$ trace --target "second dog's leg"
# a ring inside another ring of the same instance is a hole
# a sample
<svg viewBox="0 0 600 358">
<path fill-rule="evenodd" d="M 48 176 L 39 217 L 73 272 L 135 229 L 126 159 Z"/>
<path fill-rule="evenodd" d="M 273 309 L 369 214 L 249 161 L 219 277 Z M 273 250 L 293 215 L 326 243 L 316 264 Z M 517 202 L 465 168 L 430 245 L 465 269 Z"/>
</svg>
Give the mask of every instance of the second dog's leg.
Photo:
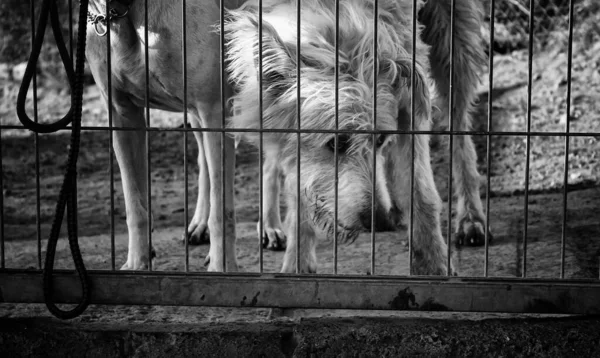
<svg viewBox="0 0 600 358">
<path fill-rule="evenodd" d="M 222 271 L 233 272 L 238 271 L 235 246 L 236 242 L 234 199 L 235 152 L 234 138 L 226 134 L 223 140 L 220 132 L 204 132 L 203 137 L 203 142 L 210 182 L 210 211 L 208 223 L 210 234 L 210 246 L 209 253 L 206 259 L 208 263 L 208 271 Z M 211 112 L 212 118 L 221 118 L 220 110 Z M 225 254 L 226 262 L 223 261 L 223 245 L 225 241 Z M 223 169 L 222 154 L 225 155 L 225 165 Z M 222 190 L 225 190 L 225 199 L 223 202 Z M 204 123 L 205 128 L 209 128 L 208 123 Z M 223 230 L 223 220 L 225 220 L 225 230 Z M 221 145 L 223 141 L 224 153 L 223 154 Z M 223 217 L 223 209 L 225 209 L 225 217 Z"/>
<path fill-rule="evenodd" d="M 262 216 L 263 224 L 263 231 L 260 230 L 260 221 L 257 225 L 257 231 L 264 247 L 270 250 L 283 250 L 286 237 L 282 229 L 279 201 L 280 185 L 280 169 L 277 156 L 267 150 L 265 152 L 265 160 L 263 164 L 263 194 L 262 192 L 263 202 Z"/>
<path fill-rule="evenodd" d="M 298 208 L 296 194 L 297 188 L 294 174 L 286 175 L 285 184 L 287 195 L 286 195 L 288 207 L 287 209 L 285 223 L 288 238 L 281 273 L 296 273 L 296 257 L 298 249 L 298 243 L 300 246 L 300 254 L 299 273 L 317 273 L 316 238 L 314 230 L 310 224 L 311 220 L 307 216 L 305 212 L 305 206 Z M 298 237 L 296 226 L 298 209 L 300 209 L 300 237 Z"/>
<path fill-rule="evenodd" d="M 409 135 L 402 135 L 390 157 L 390 162 L 387 167 L 391 175 L 390 183 L 393 183 L 391 190 L 396 205 L 400 206 L 400 211 L 413 234 L 412 250 L 413 256 L 412 275 L 447 275 L 447 245 L 442 235 L 440 224 L 441 202 L 433 177 L 433 173 L 430 163 L 429 144 L 428 135 L 415 135 L 414 162 L 414 183 L 412 203 L 413 211 L 413 219 L 410 223 L 411 187 L 410 183 L 411 177 L 411 140 Z"/>
<path fill-rule="evenodd" d="M 477 1 L 467 0 L 457 0 L 454 9 L 454 58 L 453 107 L 454 131 L 470 131 L 472 104 L 475 98 L 478 80 L 477 72 L 482 66 L 484 55 L 480 30 L 481 8 Z M 456 135 L 454 139 L 454 145 L 452 153 L 453 161 L 453 179 L 454 191 L 457 197 L 456 245 L 481 245 L 485 244 L 485 218 L 479 192 L 480 178 L 477 168 L 477 154 L 471 137 L 467 135 Z M 451 72 L 449 47 L 452 30 L 450 25 L 451 13 L 451 2 L 447 0 L 441 1 L 430 1 L 425 4 L 421 14 L 421 19 L 426 26 L 423 35 L 424 40 L 431 46 L 430 59 L 434 79 L 441 97 L 443 110 L 447 115 L 449 107 L 449 81 Z"/>
<path fill-rule="evenodd" d="M 190 244 L 198 245 L 210 242 L 209 241 L 208 221 L 210 208 L 209 202 L 210 198 L 210 185 L 202 132 L 193 131 L 195 136 L 198 148 L 198 165 L 199 169 L 198 178 L 198 196 L 195 211 L 184 238 L 188 240 Z M 191 123 L 193 128 L 198 128 L 199 124 L 195 118 Z"/>
</svg>

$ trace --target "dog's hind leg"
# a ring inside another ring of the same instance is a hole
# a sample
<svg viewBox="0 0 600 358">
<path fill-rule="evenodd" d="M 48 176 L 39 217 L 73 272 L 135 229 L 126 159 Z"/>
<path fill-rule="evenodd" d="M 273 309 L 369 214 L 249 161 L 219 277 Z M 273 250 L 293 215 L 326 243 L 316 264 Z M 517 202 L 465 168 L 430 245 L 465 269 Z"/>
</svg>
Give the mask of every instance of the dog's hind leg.
<svg viewBox="0 0 600 358">
<path fill-rule="evenodd" d="M 205 261 L 208 265 L 208 271 L 222 271 L 233 272 L 238 271 L 235 246 L 236 242 L 234 199 L 235 151 L 234 138 L 227 134 L 223 136 L 221 132 L 204 132 L 202 141 L 207 165 L 210 184 L 209 198 L 210 202 L 210 209 L 208 221 L 208 226 L 210 233 L 210 249 Z M 217 128 L 221 126 L 221 104 L 215 104 L 210 110 L 200 111 L 200 116 L 203 128 Z M 225 251 L 225 263 L 223 259 L 223 251 Z M 223 201 L 223 189 L 225 193 Z"/>
<path fill-rule="evenodd" d="M 482 15 L 481 6 L 477 1 L 467 0 L 456 0 L 454 11 L 454 56 L 453 105 L 454 131 L 467 131 L 471 129 L 471 112 L 476 93 L 478 78 L 477 71 L 483 66 L 484 60 L 483 42 L 481 37 L 480 26 Z M 458 135 L 454 137 L 454 145 L 452 153 L 453 163 L 453 180 L 454 192 L 457 197 L 456 234 L 455 241 L 457 245 L 483 245 L 485 241 L 485 219 L 479 191 L 480 177 L 477 168 L 477 154 L 471 137 L 467 135 Z M 443 112 L 448 116 L 450 94 L 449 83 L 451 70 L 450 61 L 451 27 L 451 0 L 427 1 L 420 14 L 420 20 L 425 26 L 422 39 L 431 46 L 430 57 L 431 69 L 439 93 Z"/>
<path fill-rule="evenodd" d="M 190 244 L 198 245 L 202 244 L 209 243 L 209 237 L 208 222 L 210 207 L 210 185 L 202 132 L 194 131 L 195 136 L 198 148 L 198 156 L 197 160 L 199 169 L 198 178 L 198 192 L 197 201 L 194 214 L 185 234 L 184 235 L 184 240 L 188 240 Z M 199 119 L 194 117 L 190 123 L 194 129 L 199 127 Z"/>
<path fill-rule="evenodd" d="M 441 200 L 434 182 L 429 153 L 429 136 L 417 133 L 414 137 L 414 182 L 412 203 L 413 209 L 413 217 L 412 224 L 409 216 L 411 200 L 411 164 L 412 160 L 410 135 L 401 135 L 390 153 L 387 165 L 387 171 L 391 177 L 390 182 L 394 184 L 390 189 L 394 204 L 399 210 L 392 210 L 392 214 L 403 216 L 394 220 L 399 222 L 401 218 L 407 223 L 409 232 L 413 232 L 412 252 L 413 262 L 411 275 L 447 275 L 447 245 L 442 235 L 440 222 Z M 416 130 L 428 130 L 420 128 Z"/>
<path fill-rule="evenodd" d="M 282 229 L 279 201 L 280 185 L 280 174 L 281 170 L 278 161 L 279 160 L 276 154 L 270 152 L 266 147 L 264 151 L 263 176 L 263 208 L 262 212 L 263 224 L 263 232 L 260 231 L 260 221 L 257 225 L 257 231 L 264 247 L 270 250 L 278 251 L 286 248 L 284 247 L 286 237 Z"/>
</svg>

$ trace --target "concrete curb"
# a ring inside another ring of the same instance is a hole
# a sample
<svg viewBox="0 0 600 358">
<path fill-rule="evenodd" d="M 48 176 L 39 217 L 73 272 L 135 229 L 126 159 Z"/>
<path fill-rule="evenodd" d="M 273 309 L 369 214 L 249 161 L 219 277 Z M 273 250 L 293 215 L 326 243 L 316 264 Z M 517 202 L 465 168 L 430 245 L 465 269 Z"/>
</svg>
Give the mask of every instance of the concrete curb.
<svg viewBox="0 0 600 358">
<path fill-rule="evenodd" d="M 0 318 L 0 357 L 19 357 L 57 356 L 64 357 L 173 357 L 199 356 L 206 357 L 290 357 L 370 356 L 379 357 L 418 356 L 472 356 L 476 357 L 563 356 L 600 357 L 600 317 L 537 318 L 441 319 L 379 317 L 330 317 L 273 319 L 269 322 L 171 323 L 149 323 L 64 322 L 48 317 L 30 317 Z"/>
</svg>

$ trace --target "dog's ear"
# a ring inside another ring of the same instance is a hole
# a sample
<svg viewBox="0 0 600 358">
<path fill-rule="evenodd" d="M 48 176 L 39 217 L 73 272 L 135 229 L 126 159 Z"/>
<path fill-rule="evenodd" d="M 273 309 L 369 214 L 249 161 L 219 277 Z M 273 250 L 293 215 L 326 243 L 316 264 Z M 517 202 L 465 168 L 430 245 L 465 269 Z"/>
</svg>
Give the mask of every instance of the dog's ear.
<svg viewBox="0 0 600 358">
<path fill-rule="evenodd" d="M 401 86 L 406 87 L 403 91 L 409 102 L 412 94 L 414 92 L 415 110 L 415 120 L 425 120 L 429 121 L 431 117 L 431 97 L 425 72 L 422 66 L 417 61 L 414 65 L 414 72 L 412 59 L 408 58 L 409 59 L 402 59 L 397 61 L 399 72 Z"/>
<path fill-rule="evenodd" d="M 262 44 L 257 40 L 254 45 L 253 50 L 254 62 L 258 77 L 262 74 L 264 88 L 267 92 L 271 92 L 277 96 L 289 89 L 295 83 L 296 73 L 296 49 L 291 45 L 285 43 L 279 35 L 274 27 L 267 22 L 263 21 L 262 28 Z M 254 19 L 253 24 L 256 28 L 257 34 L 259 25 L 257 19 Z M 262 68 L 260 68 L 259 54 L 262 50 Z"/>
<path fill-rule="evenodd" d="M 296 71 L 296 52 L 293 46 L 285 43 L 271 24 L 263 19 L 262 24 L 262 41 L 259 41 L 259 30 L 258 9 L 249 2 L 238 9 L 228 11 L 227 18 L 224 28 L 227 45 L 227 66 L 230 80 L 242 89 L 248 81 L 253 84 L 261 75 L 263 80 L 263 91 L 277 97 L 282 93 L 286 91 L 295 83 Z M 259 61 L 259 50 L 262 55 L 262 70 Z M 217 26 L 217 31 L 221 30 Z"/>
</svg>

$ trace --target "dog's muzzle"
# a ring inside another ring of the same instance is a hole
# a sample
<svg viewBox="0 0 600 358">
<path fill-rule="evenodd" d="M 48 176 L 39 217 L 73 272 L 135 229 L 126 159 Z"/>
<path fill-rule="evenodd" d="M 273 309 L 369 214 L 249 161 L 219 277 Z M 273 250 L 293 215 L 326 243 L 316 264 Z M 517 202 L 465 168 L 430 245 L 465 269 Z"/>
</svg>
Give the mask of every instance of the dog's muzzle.
<svg viewBox="0 0 600 358">
<path fill-rule="evenodd" d="M 371 210 L 366 210 L 360 213 L 359 216 L 360 222 L 366 231 L 371 231 L 373 227 L 373 222 L 376 231 L 393 231 L 397 229 L 401 223 L 401 215 L 400 211 L 397 207 L 393 206 L 389 212 L 386 212 L 381 206 L 377 206 L 374 213 L 371 212 Z"/>
</svg>

